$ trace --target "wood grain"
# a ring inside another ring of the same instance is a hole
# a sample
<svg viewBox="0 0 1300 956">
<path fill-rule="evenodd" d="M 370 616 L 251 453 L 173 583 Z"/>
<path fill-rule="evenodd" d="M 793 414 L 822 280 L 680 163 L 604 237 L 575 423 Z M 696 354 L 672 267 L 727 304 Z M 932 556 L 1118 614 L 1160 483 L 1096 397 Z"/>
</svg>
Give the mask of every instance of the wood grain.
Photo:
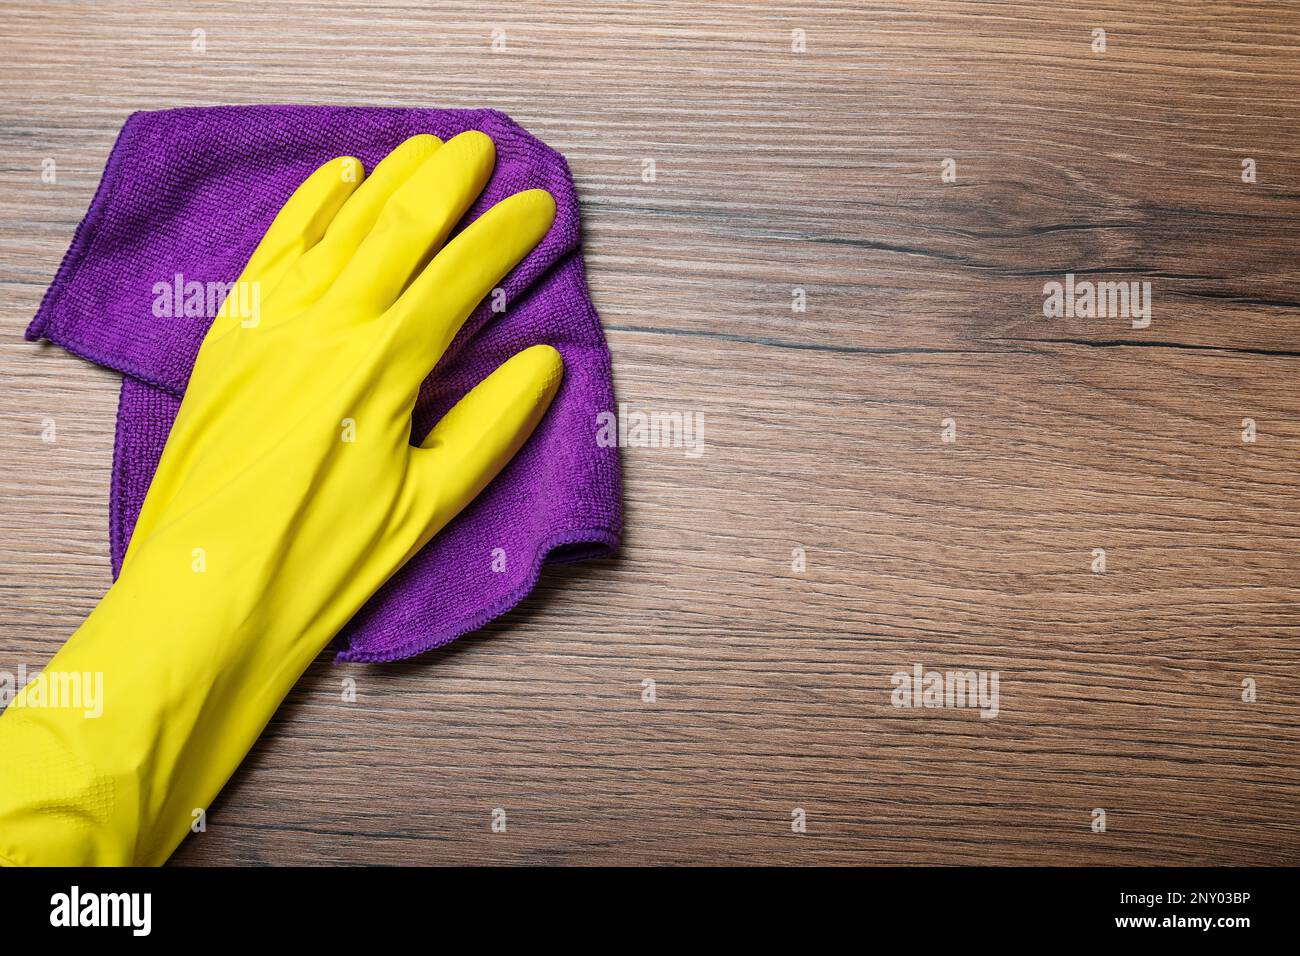
<svg viewBox="0 0 1300 956">
<path fill-rule="evenodd" d="M 703 412 L 707 450 L 626 449 L 626 544 L 618 559 L 550 570 L 523 608 L 446 650 L 392 667 L 313 665 L 210 815 L 209 830 L 180 849 L 176 863 L 902 863 L 1287 864 L 1300 858 L 1300 615 L 1296 607 L 1300 536 L 1300 265 L 1300 9 L 1286 2 L 896 3 L 510 3 L 187 4 L 135 2 L 0 4 L 0 313 L 0 494 L 0 662 L 44 663 L 107 586 L 106 515 L 116 377 L 20 336 L 88 204 L 112 141 L 129 111 L 195 104 L 283 102 L 499 107 L 568 156 L 582 195 L 588 276 L 611 341 L 619 399 L 635 409 Z M 1138 331 L 1124 318 L 1044 319 L 1043 284 L 1066 276 L 1152 282 L 1153 324 Z M 923 667 L 1000 672 L 1000 713 L 891 707 L 891 674 Z M 40 183 L 44 158 L 57 159 L 58 185 Z M 58 422 L 57 443 L 39 440 L 43 417 Z M 807 811 L 807 833 L 791 832 L 793 809 Z M 191 30 L 206 30 L 206 53 L 191 52 Z M 493 809 L 507 811 L 507 832 L 491 832 Z M 1242 159 L 1255 159 L 1257 182 L 1242 182 Z M 806 290 L 807 312 L 791 311 L 793 289 Z M 1092 832 L 1095 808 L 1107 810 L 1107 833 Z M 340 682 L 351 677 L 360 696 L 344 704 Z M 1257 441 L 1242 442 L 1242 419 L 1257 422 Z M 491 52 L 493 29 L 506 30 L 506 51 Z"/>
</svg>

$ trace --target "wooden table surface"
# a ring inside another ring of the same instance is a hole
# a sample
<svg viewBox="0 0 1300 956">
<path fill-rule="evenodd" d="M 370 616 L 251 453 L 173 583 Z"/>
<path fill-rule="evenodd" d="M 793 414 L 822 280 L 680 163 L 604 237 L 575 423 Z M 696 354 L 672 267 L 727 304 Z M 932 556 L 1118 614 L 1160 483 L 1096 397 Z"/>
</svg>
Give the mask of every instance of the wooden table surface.
<svg viewBox="0 0 1300 956">
<path fill-rule="evenodd" d="M 616 2 L 187 4 L 165 1 L 5 3 L 0 4 L 0 435 L 0 669 L 44 664 L 109 584 L 106 520 L 117 376 L 21 335 L 89 202 L 115 135 L 130 111 L 202 104 L 285 102 L 500 108 L 568 156 L 582 197 L 587 271 L 612 349 L 618 399 L 633 409 L 703 414 L 706 450 L 625 449 L 626 541 L 618 558 L 550 570 L 523 607 L 451 647 L 393 667 L 313 665 L 176 863 L 793 863 L 1286 864 L 1300 858 L 1300 614 L 1297 610 L 1300 482 L 1300 9 L 1288 2 L 932 2 L 779 4 Z M 1151 282 L 1151 325 L 1136 329 L 1128 318 L 1043 317 L 1044 283 L 1077 280 Z M 923 670 L 998 672 L 999 712 L 894 707 L 892 674 Z M 57 184 L 40 181 L 44 159 L 57 161 Z M 40 440 L 44 418 L 57 420 L 57 442 Z"/>
</svg>

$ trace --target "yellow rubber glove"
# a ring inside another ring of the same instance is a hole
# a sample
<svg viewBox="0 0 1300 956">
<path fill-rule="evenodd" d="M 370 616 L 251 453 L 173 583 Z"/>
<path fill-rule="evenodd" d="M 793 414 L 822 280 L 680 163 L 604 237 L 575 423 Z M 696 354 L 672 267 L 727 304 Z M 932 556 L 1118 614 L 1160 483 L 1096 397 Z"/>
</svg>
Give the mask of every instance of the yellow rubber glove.
<svg viewBox="0 0 1300 956">
<path fill-rule="evenodd" d="M 540 345 L 513 356 L 454 407 L 417 448 L 410 445 L 411 415 L 419 386 L 473 308 L 544 235 L 554 219 L 554 200 L 542 190 L 520 193 L 497 204 L 449 242 L 445 241 L 492 173 L 495 155 L 490 138 L 471 131 L 442 144 L 430 135 L 407 140 L 364 179 L 359 161 L 344 156 L 322 166 L 298 189 L 279 213 L 203 342 L 189 386 L 140 516 L 119 578 L 84 624 L 0 718 L 0 862 L 48 865 L 153 865 L 166 860 L 241 761 L 300 674 L 363 603 L 491 480 L 533 432 L 558 388 L 563 366 L 556 350 Z M 102 680 L 102 713 L 49 705 L 49 688 L 63 674 Z"/>
</svg>

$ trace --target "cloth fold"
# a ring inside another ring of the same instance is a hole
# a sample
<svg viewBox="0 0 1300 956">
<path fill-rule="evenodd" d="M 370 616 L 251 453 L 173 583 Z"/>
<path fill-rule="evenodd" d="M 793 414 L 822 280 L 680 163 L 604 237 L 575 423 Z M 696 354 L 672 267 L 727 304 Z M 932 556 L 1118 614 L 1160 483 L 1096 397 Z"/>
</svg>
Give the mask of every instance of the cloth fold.
<svg viewBox="0 0 1300 956">
<path fill-rule="evenodd" d="M 339 635 L 339 660 L 379 662 L 409 657 L 453 640 L 509 610 L 533 588 L 543 563 L 605 556 L 617 549 L 622 529 L 620 468 L 617 449 L 596 443 L 597 414 L 614 408 L 609 353 L 582 271 L 578 201 L 568 166 L 562 156 L 497 111 L 336 107 L 256 106 L 190 108 L 132 114 L 117 139 L 95 197 L 27 333 L 123 373 L 110 496 L 110 551 L 116 575 L 212 314 L 211 308 L 156 307 L 173 290 L 205 290 L 234 282 L 282 203 L 317 166 L 338 155 L 354 155 L 370 170 L 398 143 L 420 132 L 447 138 L 474 128 L 493 138 L 497 153 L 495 172 L 462 226 L 508 195 L 530 188 L 546 188 L 558 203 L 555 223 L 543 242 L 504 280 L 500 292 L 479 305 L 423 387 L 415 410 L 413 438 L 418 441 L 455 402 L 509 356 L 534 344 L 552 344 L 565 358 L 564 382 L 546 417 L 524 448 L 479 498 L 390 579 Z"/>
</svg>

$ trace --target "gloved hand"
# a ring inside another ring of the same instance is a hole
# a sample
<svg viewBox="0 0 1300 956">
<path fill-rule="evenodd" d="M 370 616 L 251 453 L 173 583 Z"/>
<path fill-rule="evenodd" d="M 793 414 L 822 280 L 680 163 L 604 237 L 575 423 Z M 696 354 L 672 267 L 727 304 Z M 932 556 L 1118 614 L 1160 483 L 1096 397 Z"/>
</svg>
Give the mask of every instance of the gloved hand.
<svg viewBox="0 0 1300 956">
<path fill-rule="evenodd" d="M 556 350 L 540 345 L 515 355 L 467 395 L 416 448 L 410 445 L 411 415 L 420 384 L 473 308 L 548 231 L 556 208 L 549 194 L 535 189 L 501 201 L 448 243 L 446 238 L 490 178 L 495 152 L 489 137 L 470 131 L 443 143 L 420 135 L 399 146 L 364 180 L 357 160 L 343 157 L 323 165 L 295 192 L 275 219 L 207 335 L 116 584 L 43 672 L 103 674 L 102 715 L 88 717 L 81 709 L 32 706 L 28 686 L 0 718 L 0 857 L 12 863 L 52 865 L 157 864 L 165 861 L 228 778 L 307 665 L 372 594 L 490 481 L 532 433 L 559 387 L 563 366 Z"/>
</svg>

